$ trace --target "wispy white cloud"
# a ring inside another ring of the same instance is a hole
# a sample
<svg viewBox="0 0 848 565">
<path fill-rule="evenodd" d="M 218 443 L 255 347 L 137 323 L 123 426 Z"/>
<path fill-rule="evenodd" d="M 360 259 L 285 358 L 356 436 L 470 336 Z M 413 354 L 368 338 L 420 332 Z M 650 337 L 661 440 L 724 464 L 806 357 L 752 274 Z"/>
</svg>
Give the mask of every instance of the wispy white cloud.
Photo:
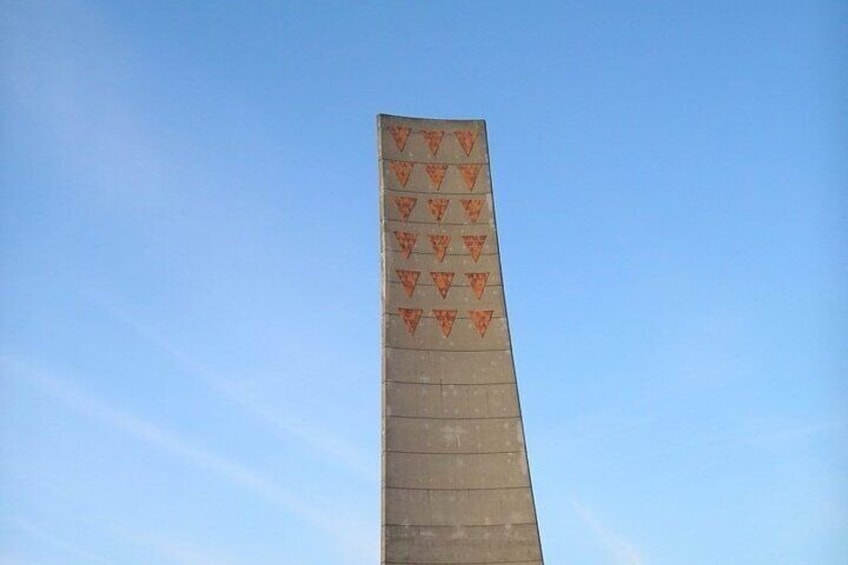
<svg viewBox="0 0 848 565">
<path fill-rule="evenodd" d="M 118 534 L 133 543 L 143 547 L 157 555 L 158 559 L 174 565 L 241 565 L 245 562 L 223 552 L 210 547 L 211 543 L 204 543 L 202 547 L 198 544 L 168 536 L 133 533 L 123 531 Z"/>
<path fill-rule="evenodd" d="M 83 415 L 96 420 L 137 440 L 147 444 L 201 470 L 217 475 L 232 484 L 252 493 L 259 498 L 307 521 L 331 536 L 355 553 L 370 554 L 372 548 L 362 540 L 369 538 L 349 524 L 336 521 L 334 511 L 317 507 L 314 503 L 303 500 L 283 489 L 261 474 L 239 463 L 196 445 L 174 433 L 121 410 L 83 392 L 70 381 L 54 377 L 44 372 L 35 370 L 16 360 L 0 357 L 0 366 L 4 375 L 24 381 Z"/>
<path fill-rule="evenodd" d="M 0 556 L 0 565 L 33 565 L 30 561 L 22 557 L 8 553 L 2 553 Z"/>
<path fill-rule="evenodd" d="M 137 334 L 166 353 L 191 375 L 229 401 L 240 407 L 246 414 L 270 428 L 279 437 L 288 440 L 294 439 L 329 462 L 346 469 L 364 481 L 373 482 L 375 478 L 374 470 L 369 464 L 363 454 L 348 442 L 313 422 L 271 406 L 233 379 L 224 378 L 202 363 L 174 346 L 157 331 L 139 322 L 111 301 L 101 296 L 90 296 L 94 301 Z"/>
<path fill-rule="evenodd" d="M 218 551 L 211 550 L 208 543 L 202 548 L 197 545 L 176 538 L 172 535 L 166 536 L 143 533 L 113 524 L 93 521 L 84 513 L 78 513 L 72 517 L 75 524 L 84 523 L 88 528 L 99 529 L 98 537 L 110 536 L 127 542 L 157 556 L 157 562 L 173 565 L 238 565 L 240 562 Z M 78 542 L 72 542 L 65 538 L 50 532 L 43 526 L 20 516 L 3 516 L 0 522 L 13 530 L 13 536 L 26 536 L 42 546 L 47 546 L 66 558 L 62 560 L 66 562 L 71 558 L 92 564 L 108 564 L 113 563 L 109 559 L 85 548 Z M 0 565 L 25 564 L 32 564 L 32 555 L 21 556 L 1 555 Z M 43 486 L 43 481 L 39 481 L 39 487 Z"/>
<path fill-rule="evenodd" d="M 622 537 L 597 516 L 589 507 L 572 499 L 570 503 L 575 513 L 594 535 L 597 541 L 610 557 L 613 563 L 617 565 L 647 565 L 647 561 L 643 557 L 637 547 Z"/>
<path fill-rule="evenodd" d="M 129 94 L 119 86 L 134 83 L 122 61 L 132 55 L 98 14 L 72 2 L 59 5 L 35 2 L 12 10 L 0 27 L 4 48 L 0 50 L 0 93 L 6 105 L 42 139 L 42 146 L 53 152 L 51 162 L 70 171 L 64 171 L 75 183 L 105 194 L 119 194 L 121 202 L 150 203 L 164 191 L 173 176 L 167 156 L 170 152 L 161 145 L 155 132 L 148 131 Z M 94 297 L 109 311 L 143 337 L 166 352 L 186 370 L 280 436 L 298 441 L 333 464 L 342 466 L 364 481 L 374 482 L 374 467 L 364 455 L 348 442 L 305 418 L 283 413 L 233 380 L 224 378 L 172 345 L 155 330 L 142 325 L 116 307 Z M 68 37 L 69 29 L 73 29 L 73 42 Z"/>
<path fill-rule="evenodd" d="M 70 558 L 81 559 L 86 563 L 109 565 L 110 561 L 99 555 L 82 547 L 78 544 L 51 533 L 42 527 L 35 524 L 29 520 L 19 516 L 8 516 L 3 518 L 4 522 L 19 532 L 28 536 L 42 544 L 59 551 L 63 554 Z"/>
</svg>

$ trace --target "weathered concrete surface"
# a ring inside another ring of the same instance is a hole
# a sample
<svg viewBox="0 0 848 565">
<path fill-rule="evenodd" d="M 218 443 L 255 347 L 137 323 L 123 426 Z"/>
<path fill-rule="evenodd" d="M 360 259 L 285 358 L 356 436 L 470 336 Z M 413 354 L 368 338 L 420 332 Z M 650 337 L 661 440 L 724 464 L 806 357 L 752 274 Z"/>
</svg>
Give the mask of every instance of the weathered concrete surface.
<svg viewBox="0 0 848 565">
<path fill-rule="evenodd" d="M 383 300 L 383 458 L 382 561 L 383 565 L 541 565 L 542 556 L 528 467 L 506 314 L 494 218 L 485 121 L 431 120 L 379 115 L 378 122 L 382 238 Z"/>
</svg>

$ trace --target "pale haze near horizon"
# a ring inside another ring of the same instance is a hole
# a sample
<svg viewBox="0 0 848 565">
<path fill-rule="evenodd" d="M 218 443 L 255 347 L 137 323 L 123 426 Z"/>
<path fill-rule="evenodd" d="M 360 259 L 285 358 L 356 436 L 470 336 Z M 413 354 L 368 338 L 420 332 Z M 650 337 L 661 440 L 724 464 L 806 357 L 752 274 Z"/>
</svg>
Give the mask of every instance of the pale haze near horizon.
<svg viewBox="0 0 848 565">
<path fill-rule="evenodd" d="M 11 1 L 0 7 L 2 151 L 0 155 L 0 564 L 373 564 L 379 561 L 380 337 L 376 114 L 487 119 L 504 280 L 545 562 L 611 565 L 835 565 L 848 562 L 848 360 L 846 352 L 846 101 L 848 7 L 839 2 L 304 3 Z"/>
</svg>

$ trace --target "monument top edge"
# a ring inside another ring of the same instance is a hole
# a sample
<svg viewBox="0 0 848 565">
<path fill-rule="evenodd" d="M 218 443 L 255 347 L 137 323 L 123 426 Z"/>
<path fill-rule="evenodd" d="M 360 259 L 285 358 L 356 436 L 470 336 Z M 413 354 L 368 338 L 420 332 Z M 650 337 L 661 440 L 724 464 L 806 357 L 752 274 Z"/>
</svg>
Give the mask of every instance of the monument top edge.
<svg viewBox="0 0 848 565">
<path fill-rule="evenodd" d="M 394 125 L 413 124 L 421 125 L 428 124 L 443 124 L 447 126 L 472 126 L 485 128 L 486 123 L 484 119 L 451 119 L 441 118 L 419 117 L 403 116 L 381 113 L 377 115 L 377 123 L 379 127 L 385 123 Z"/>
</svg>

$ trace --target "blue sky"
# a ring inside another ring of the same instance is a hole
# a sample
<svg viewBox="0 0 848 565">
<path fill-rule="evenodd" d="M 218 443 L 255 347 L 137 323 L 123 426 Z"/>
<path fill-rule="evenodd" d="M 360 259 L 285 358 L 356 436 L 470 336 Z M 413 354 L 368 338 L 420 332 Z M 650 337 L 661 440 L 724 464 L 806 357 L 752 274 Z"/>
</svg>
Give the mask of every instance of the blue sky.
<svg viewBox="0 0 848 565">
<path fill-rule="evenodd" d="M 841 2 L 559 2 L 555 3 L 5 2 L 0 16 L 2 149 L 0 156 L 0 564 L 376 564 L 379 552 L 379 245 L 375 114 L 487 119 L 506 293 L 546 562 L 611 565 L 834 564 L 848 562 L 848 431 L 846 121 L 848 10 Z"/>
</svg>

